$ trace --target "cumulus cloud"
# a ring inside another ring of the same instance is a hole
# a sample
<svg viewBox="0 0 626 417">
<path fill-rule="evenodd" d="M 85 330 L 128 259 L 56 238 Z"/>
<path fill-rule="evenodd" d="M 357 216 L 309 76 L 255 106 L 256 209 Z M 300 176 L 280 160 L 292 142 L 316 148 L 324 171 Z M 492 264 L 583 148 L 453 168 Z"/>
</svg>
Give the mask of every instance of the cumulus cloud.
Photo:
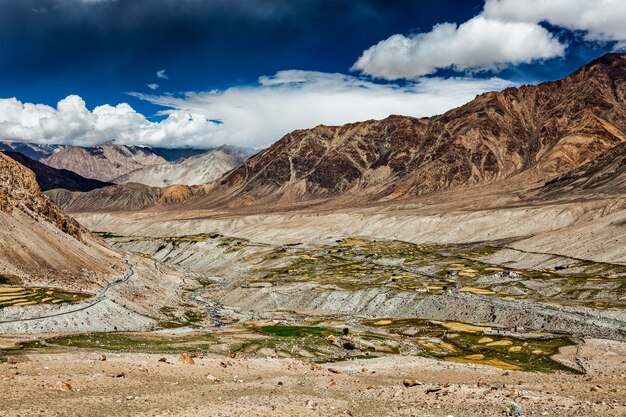
<svg viewBox="0 0 626 417">
<path fill-rule="evenodd" d="M 147 86 L 147 87 L 153 90 L 155 90 L 159 88 L 159 85 L 156 83 L 150 83 L 145 85 Z"/>
<path fill-rule="evenodd" d="M 547 21 L 554 25 L 573 30 L 580 30 L 585 32 L 585 39 L 592 41 L 626 41 L 626 2 L 622 0 L 526 0 L 522 1 L 514 0 L 487 0 L 482 14 L 487 18 L 517 22 L 537 23 Z"/>
<path fill-rule="evenodd" d="M 56 108 L 41 104 L 23 103 L 15 98 L 0 99 L 0 139 L 41 143 L 69 144 L 90 146 L 110 140 L 126 144 L 193 146 L 206 143 L 207 133 L 216 124 L 199 115 L 176 111 L 171 113 L 161 122 L 151 122 L 125 102 L 115 106 L 107 105 L 98 106 L 89 112 L 81 96 L 71 95 L 58 102 Z"/>
<path fill-rule="evenodd" d="M 626 2 L 621 0 L 487 0 L 481 14 L 459 25 L 452 23 L 444 23 L 434 26 L 431 31 L 407 36 L 396 34 L 364 51 L 352 68 L 370 76 L 388 79 L 410 79 L 433 73 L 442 68 L 451 68 L 461 71 L 473 71 L 496 70 L 513 65 L 562 56 L 567 46 L 539 23 L 545 22 L 574 31 L 582 31 L 586 41 L 615 42 L 615 49 L 623 49 L 626 45 Z"/>
<path fill-rule="evenodd" d="M 402 86 L 391 84 L 381 84 L 342 74 L 290 70 L 259 78 L 257 86 L 237 87 L 217 91 L 188 93 L 181 98 L 168 95 L 147 95 L 139 93 L 131 93 L 136 97 L 171 109 L 163 113 L 180 112 L 199 114 L 211 120 L 218 120 L 222 123 L 211 126 L 207 134 L 207 143 L 217 144 L 224 143 L 254 146 L 267 146 L 294 129 L 309 128 L 321 124 L 336 125 L 362 120 L 383 118 L 391 114 L 399 114 L 417 116 L 428 116 L 440 113 L 469 101 L 482 92 L 501 89 L 510 86 L 510 82 L 498 78 L 486 79 L 452 78 L 425 78 Z"/>
<path fill-rule="evenodd" d="M 162 79 L 167 79 L 169 78 L 166 73 L 166 70 L 164 69 L 160 69 L 162 70 L 158 70 L 156 73 L 157 78 Z"/>
<path fill-rule="evenodd" d="M 72 95 L 60 101 L 56 107 L 41 104 L 23 103 L 15 98 L 0 99 L 0 139 L 45 143 L 92 145 L 111 140 L 121 143 L 173 147 L 183 146 L 208 147 L 229 144 L 260 147 L 269 145 L 290 131 L 322 124 L 339 124 L 375 118 L 383 118 L 391 114 L 427 116 L 443 112 L 466 102 L 482 92 L 501 89 L 510 86 L 510 82 L 501 79 L 427 78 L 401 86 L 392 84 L 380 84 L 347 75 L 288 70 L 260 78 L 257 85 L 216 91 L 188 93 L 184 96 L 131 94 L 136 97 L 168 108 L 162 112 L 163 121 L 151 122 L 126 103 L 99 106 L 90 111 L 79 96 Z"/>
<path fill-rule="evenodd" d="M 429 32 L 410 36 L 394 35 L 367 49 L 354 65 L 353 69 L 360 70 L 366 74 L 386 79 L 413 78 L 435 72 L 439 68 L 453 67 L 458 70 L 479 70 L 496 69 L 504 65 L 524 63 L 537 59 L 543 59 L 563 55 L 564 47 L 549 31 L 535 24 L 523 22 L 510 22 L 488 19 L 478 16 L 458 26 L 453 23 L 445 23 L 437 25 Z"/>
</svg>

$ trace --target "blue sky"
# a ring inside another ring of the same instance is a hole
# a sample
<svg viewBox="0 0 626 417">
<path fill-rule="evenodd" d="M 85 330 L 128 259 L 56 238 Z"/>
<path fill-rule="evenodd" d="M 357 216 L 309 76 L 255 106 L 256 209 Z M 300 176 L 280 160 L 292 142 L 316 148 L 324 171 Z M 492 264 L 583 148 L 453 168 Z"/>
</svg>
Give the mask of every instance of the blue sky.
<svg viewBox="0 0 626 417">
<path fill-rule="evenodd" d="M 213 146 L 223 143 L 266 146 L 294 128 L 382 117 L 395 112 L 423 117 L 459 105 L 481 92 L 513 85 L 558 79 L 605 52 L 623 49 L 626 35 L 621 27 L 626 19 L 624 0 L 564 0 L 516 2 L 512 0 L 464 1 L 444 0 L 297 0 L 0 0 L 0 99 L 11 99 L 0 104 L 0 135 L 3 139 L 89 144 L 105 140 L 165 146 Z"/>
</svg>

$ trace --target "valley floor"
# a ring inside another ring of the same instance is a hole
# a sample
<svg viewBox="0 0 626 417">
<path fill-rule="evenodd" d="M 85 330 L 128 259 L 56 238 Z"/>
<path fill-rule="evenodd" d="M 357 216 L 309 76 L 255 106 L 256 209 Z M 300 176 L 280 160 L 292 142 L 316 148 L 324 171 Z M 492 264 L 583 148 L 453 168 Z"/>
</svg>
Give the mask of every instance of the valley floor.
<svg viewBox="0 0 626 417">
<path fill-rule="evenodd" d="M 91 350 L 51 353 L 35 353 L 13 357 L 0 365 L 0 416 L 178 416 L 414 416 L 427 417 L 464 416 L 500 416 L 515 412 L 514 402 L 521 407 L 526 415 L 571 416 L 626 416 L 626 343 L 589 339 L 578 349 L 564 349 L 562 356 L 578 355 L 588 365 L 588 376 L 566 373 L 542 374 L 503 370 L 491 367 L 450 363 L 427 358 L 396 356 L 319 365 L 295 359 L 251 357 L 246 355 L 213 354 L 193 358 L 194 365 L 179 360 L 179 354 L 113 353 Z M 402 384 L 405 379 L 416 379 L 420 385 L 406 387 Z"/>
</svg>

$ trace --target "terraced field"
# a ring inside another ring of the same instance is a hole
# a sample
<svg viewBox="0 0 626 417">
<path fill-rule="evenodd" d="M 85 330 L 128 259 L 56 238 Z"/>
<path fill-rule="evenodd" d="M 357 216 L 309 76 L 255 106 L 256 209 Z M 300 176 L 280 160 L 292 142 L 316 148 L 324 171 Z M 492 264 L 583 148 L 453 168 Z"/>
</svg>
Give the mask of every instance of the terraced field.
<svg viewBox="0 0 626 417">
<path fill-rule="evenodd" d="M 551 262 L 559 265 L 550 269 L 544 267 L 533 269 L 508 266 L 504 263 L 493 263 L 488 260 L 502 249 L 494 246 L 468 245 L 420 245 L 397 241 L 375 241 L 360 239 L 343 239 L 334 245 L 316 248 L 293 247 L 276 249 L 268 258 L 290 260 L 288 267 L 270 268 L 260 280 L 277 285 L 296 282 L 315 282 L 323 286 L 330 286 L 351 290 L 367 287 L 389 287 L 407 291 L 415 291 L 430 295 L 441 294 L 448 290 L 484 295 L 491 295 L 514 299 L 524 299 L 549 302 L 575 306 L 610 307 L 626 308 L 626 267 L 620 265 L 602 264 L 554 256 Z"/>
<path fill-rule="evenodd" d="M 80 301 L 92 297 L 88 294 L 69 292 L 60 290 L 55 288 L 37 287 L 26 288 L 22 287 L 10 287 L 2 286 L 0 289 L 0 308 L 11 306 L 15 307 L 42 304 L 55 304 Z"/>
</svg>

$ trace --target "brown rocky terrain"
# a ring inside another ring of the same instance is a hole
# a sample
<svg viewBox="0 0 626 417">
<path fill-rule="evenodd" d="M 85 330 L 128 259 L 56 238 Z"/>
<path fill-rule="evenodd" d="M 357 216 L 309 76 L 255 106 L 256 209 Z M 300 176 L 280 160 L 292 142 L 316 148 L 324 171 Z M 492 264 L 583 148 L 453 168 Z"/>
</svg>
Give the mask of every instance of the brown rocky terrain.
<svg viewBox="0 0 626 417">
<path fill-rule="evenodd" d="M 590 63 L 562 80 L 483 94 L 467 104 L 439 116 L 421 119 L 399 116 L 339 126 L 324 126 L 291 132 L 274 144 L 219 180 L 212 192 L 189 203 L 187 207 L 200 208 L 227 204 L 231 206 L 248 205 L 254 202 L 276 204 L 344 197 L 352 204 L 356 200 L 376 201 L 381 202 L 432 193 L 438 191 L 507 181 L 520 185 L 547 180 L 581 166 L 626 140 L 626 54 L 608 54 Z"/>
<path fill-rule="evenodd" d="M 542 194 L 549 195 L 562 195 L 565 193 L 577 192 L 582 193 L 601 193 L 611 195 L 622 195 L 626 193 L 626 142 L 625 142 L 606 152 L 597 158 L 577 169 L 560 176 L 549 181 L 541 188 Z"/>
<path fill-rule="evenodd" d="M 51 278 L 66 282 L 79 277 L 115 274 L 121 272 L 124 268 L 119 255 L 102 241 L 94 237 L 75 220 L 66 214 L 48 198 L 42 194 L 35 177 L 34 173 L 4 154 L 0 153 L 0 274 L 7 276 L 16 276 L 36 282 L 47 282 Z"/>
<path fill-rule="evenodd" d="M 64 210 L 70 212 L 82 212 L 86 211 L 101 212 L 134 211 L 157 207 L 161 207 L 185 202 L 195 196 L 204 192 L 205 188 L 201 186 L 191 186 L 176 184 L 161 188 L 149 186 L 137 183 L 129 183 L 125 184 L 114 185 L 86 192 L 76 192 L 63 189 L 57 189 L 46 192 L 49 197 Z"/>
</svg>

